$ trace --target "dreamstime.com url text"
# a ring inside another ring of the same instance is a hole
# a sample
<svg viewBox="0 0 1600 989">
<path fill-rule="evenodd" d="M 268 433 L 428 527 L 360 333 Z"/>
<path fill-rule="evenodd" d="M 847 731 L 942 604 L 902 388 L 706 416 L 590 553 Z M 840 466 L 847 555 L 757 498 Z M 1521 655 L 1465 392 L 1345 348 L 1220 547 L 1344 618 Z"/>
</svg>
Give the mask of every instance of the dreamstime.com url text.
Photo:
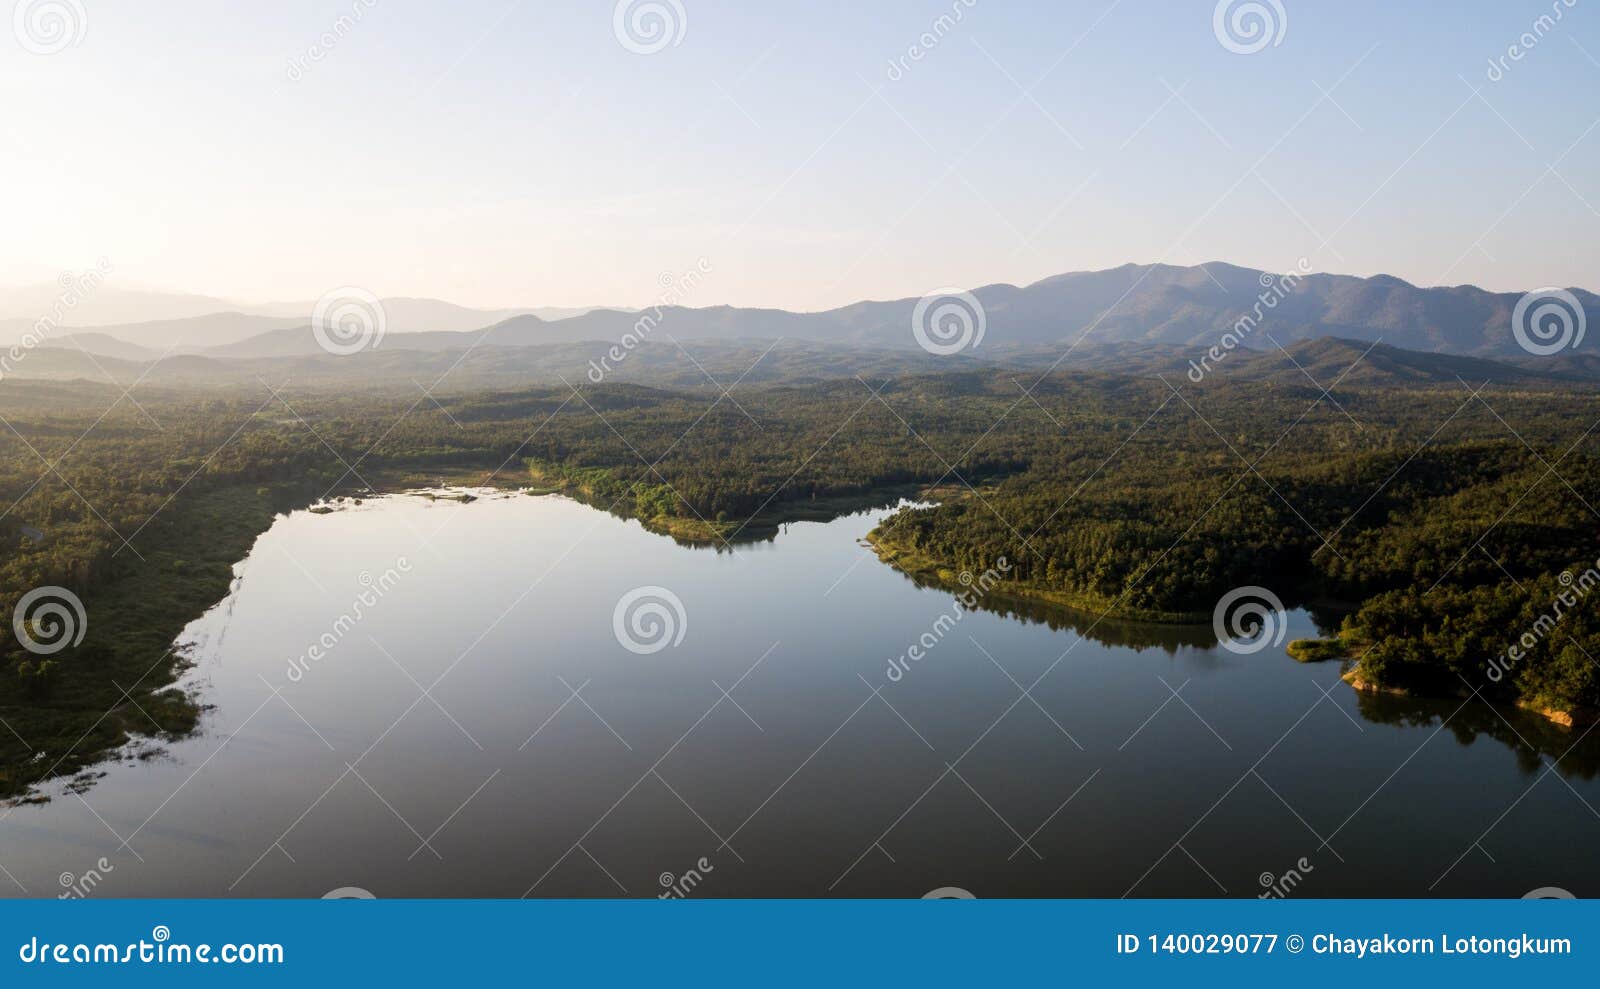
<svg viewBox="0 0 1600 989">
<path fill-rule="evenodd" d="M 17 955 L 22 962 L 30 964 L 88 964 L 92 965 L 121 964 L 210 964 L 279 965 L 284 963 L 284 950 L 281 944 L 242 944 L 226 943 L 219 946 L 171 943 L 171 931 L 165 925 L 157 925 L 150 933 L 151 940 L 140 939 L 132 943 L 42 943 L 36 935 L 20 945 Z"/>
</svg>

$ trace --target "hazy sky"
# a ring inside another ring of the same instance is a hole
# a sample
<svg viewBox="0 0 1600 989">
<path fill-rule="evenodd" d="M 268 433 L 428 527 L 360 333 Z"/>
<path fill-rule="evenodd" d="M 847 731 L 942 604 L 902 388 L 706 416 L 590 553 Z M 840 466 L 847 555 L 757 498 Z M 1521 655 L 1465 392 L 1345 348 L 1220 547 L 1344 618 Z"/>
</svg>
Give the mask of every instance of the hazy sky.
<svg viewBox="0 0 1600 989">
<path fill-rule="evenodd" d="M 21 0 L 18 9 L 56 6 L 87 26 L 64 51 L 15 16 L 0 43 L 0 162 L 0 281 L 111 259 L 119 280 L 256 301 L 314 298 L 340 284 L 482 305 L 646 304 L 703 256 L 712 270 L 687 305 L 727 303 L 805 309 L 1136 262 L 1221 260 L 1284 271 L 1306 256 L 1317 269 L 1513 290 L 1552 284 L 1600 288 L 1600 0 L 1471 0 L 1453 3 L 1283 0 L 1282 41 L 1254 54 L 1231 53 L 1214 33 L 1212 0 L 1045 2 L 990 0 L 679 0 L 658 2 L 682 33 L 653 55 L 630 52 L 616 37 L 614 0 L 369 1 Z M 1490 81 L 1490 64 L 1527 32 L 1537 43 Z M 925 31 L 943 34 L 919 59 L 907 54 Z M 324 35 L 336 42 L 317 59 L 307 53 Z"/>
</svg>

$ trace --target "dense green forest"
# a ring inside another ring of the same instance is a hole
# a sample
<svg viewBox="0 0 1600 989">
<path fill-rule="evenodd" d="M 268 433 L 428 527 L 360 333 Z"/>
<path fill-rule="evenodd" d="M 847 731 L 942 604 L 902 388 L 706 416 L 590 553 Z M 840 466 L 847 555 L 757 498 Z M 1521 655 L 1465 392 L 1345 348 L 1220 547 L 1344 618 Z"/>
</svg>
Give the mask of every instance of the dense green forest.
<svg viewBox="0 0 1600 989">
<path fill-rule="evenodd" d="M 133 734 L 187 731 L 197 714 L 172 686 L 182 664 L 167 648 L 184 624 L 225 594 L 232 567 L 277 512 L 438 472 L 481 481 L 558 487 L 666 533 L 719 545 L 773 535 L 772 520 L 828 512 L 914 490 L 931 491 L 938 504 L 894 513 L 873 535 L 883 554 L 979 572 L 1003 555 L 1012 564 L 1010 593 L 1078 607 L 1098 617 L 1209 618 L 1220 596 L 1240 585 L 1265 585 L 1286 601 L 1348 608 L 1340 645 L 1357 656 L 1356 678 L 1365 685 L 1437 693 L 1481 690 L 1491 698 L 1564 713 L 1600 709 L 1600 627 L 1581 604 L 1493 678 L 1488 665 L 1533 626 L 1566 584 L 1600 557 L 1595 425 L 1600 399 L 1593 386 L 1394 381 L 1370 377 L 1328 395 L 1295 368 L 1277 376 L 1193 383 L 1079 370 L 1048 373 L 991 368 L 877 378 L 811 375 L 802 369 L 735 389 L 614 383 L 439 395 L 256 386 L 206 391 L 9 379 L 0 390 L 0 615 L 35 588 L 62 585 L 85 602 L 88 630 L 81 644 L 41 656 L 8 633 L 0 650 L 0 795 L 83 767 Z"/>
</svg>

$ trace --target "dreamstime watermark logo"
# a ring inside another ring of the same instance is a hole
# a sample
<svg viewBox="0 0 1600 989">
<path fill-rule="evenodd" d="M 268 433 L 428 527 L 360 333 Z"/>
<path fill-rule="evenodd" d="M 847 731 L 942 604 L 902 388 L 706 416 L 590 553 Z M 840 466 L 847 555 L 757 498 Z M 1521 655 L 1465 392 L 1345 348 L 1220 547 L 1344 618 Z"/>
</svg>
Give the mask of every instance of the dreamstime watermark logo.
<svg viewBox="0 0 1600 989">
<path fill-rule="evenodd" d="M 61 900 L 76 899 L 84 899 L 94 891 L 109 873 L 116 870 L 106 857 L 100 857 L 93 867 L 76 876 L 70 872 L 61 872 L 57 880 L 63 891 L 56 897 Z"/>
<path fill-rule="evenodd" d="M 286 675 L 289 682 L 299 683 L 313 662 L 319 662 L 353 630 L 370 611 L 399 583 L 402 576 L 412 572 L 408 558 L 401 556 L 394 565 L 375 578 L 370 571 L 362 571 L 357 579 L 364 589 L 355 596 L 348 610 L 336 618 L 329 629 L 299 657 L 290 663 Z"/>
<path fill-rule="evenodd" d="M 1552 633 L 1559 623 L 1600 585 L 1600 560 L 1576 577 L 1569 571 L 1563 571 L 1557 579 L 1563 589 L 1557 593 L 1548 608 L 1500 655 L 1489 660 L 1486 665 L 1485 674 L 1491 682 L 1499 683 L 1536 647 Z"/>
<path fill-rule="evenodd" d="M 714 871 L 714 867 L 707 858 L 702 856 L 696 861 L 695 865 L 678 877 L 670 872 L 662 872 L 658 878 L 659 885 L 663 888 L 663 892 L 658 895 L 658 899 L 684 899 L 697 888 L 707 875 Z"/>
<path fill-rule="evenodd" d="M 377 898 L 373 893 L 361 887 L 348 886 L 334 889 L 325 894 L 320 898 L 327 900 L 356 899 L 361 900 L 373 900 Z"/>
<path fill-rule="evenodd" d="M 1581 302 L 1570 292 L 1562 288 L 1546 287 L 1525 294 L 1517 303 L 1512 314 L 1512 331 L 1518 345 L 1528 353 L 1538 356 L 1549 356 L 1567 349 L 1575 349 L 1582 343 L 1586 330 L 1586 314 Z"/>
<path fill-rule="evenodd" d="M 888 61 L 887 78 L 892 82 L 898 82 L 910 71 L 912 64 L 926 58 L 964 19 L 967 11 L 977 6 L 978 0 L 951 0 L 949 11 L 934 18 L 927 29 L 906 49 L 906 53 Z"/>
<path fill-rule="evenodd" d="M 363 18 L 367 11 L 375 7 L 379 0 L 352 0 L 350 13 L 340 15 L 303 53 L 288 57 L 285 73 L 290 82 L 299 82 L 310 66 L 325 59 L 342 39 L 348 35 Z"/>
<path fill-rule="evenodd" d="M 1510 71 L 1513 63 L 1522 61 L 1564 19 L 1566 11 L 1576 7 L 1579 0 L 1550 0 L 1551 14 L 1542 14 L 1534 19 L 1529 30 L 1522 33 L 1516 41 L 1507 46 L 1505 54 L 1489 59 L 1485 77 L 1492 83 L 1500 82 Z"/>
<path fill-rule="evenodd" d="M 886 671 L 888 681 L 898 683 L 910 671 L 912 663 L 920 662 L 945 638 L 964 617 L 976 607 L 979 600 L 1013 568 L 1005 556 L 997 557 L 996 565 L 975 578 L 970 571 L 962 571 L 956 579 L 966 590 L 956 595 L 953 608 L 937 617 L 931 626 L 900 656 L 890 661 Z"/>
<path fill-rule="evenodd" d="M 1314 868 L 1304 856 L 1296 861 L 1295 865 L 1280 876 L 1268 871 L 1263 871 L 1257 879 L 1263 891 L 1258 894 L 1258 899 L 1284 899 L 1299 886 L 1306 876 L 1313 872 Z"/>
<path fill-rule="evenodd" d="M 1520 898 L 1525 899 L 1560 900 L 1573 900 L 1578 898 L 1572 892 L 1560 887 L 1549 886 L 1537 888 L 1528 892 Z"/>
<path fill-rule="evenodd" d="M 59 291 L 52 301 L 50 311 L 34 322 L 17 342 L 0 355 L 0 380 L 13 371 L 15 365 L 21 363 L 29 352 L 48 341 L 61 326 L 61 322 L 69 311 L 74 309 L 99 289 L 112 269 L 112 263 L 104 256 L 96 261 L 96 266 L 79 274 L 64 270 L 58 277 Z"/>
<path fill-rule="evenodd" d="M 687 615 L 682 600 L 668 588 L 652 585 L 634 588 L 620 598 L 613 612 L 613 630 L 618 643 L 636 655 L 649 655 L 680 644 L 687 632 Z"/>
<path fill-rule="evenodd" d="M 974 349 L 981 343 L 986 331 L 986 312 L 973 293 L 953 288 L 937 290 L 923 297 L 915 304 L 911 319 L 912 333 L 918 344 L 928 353 L 938 356 L 949 356 L 968 349 Z"/>
<path fill-rule="evenodd" d="M 1222 648 L 1239 655 L 1250 655 L 1282 644 L 1287 634 L 1287 614 L 1280 599 L 1270 589 L 1251 585 L 1234 589 L 1220 599 L 1213 612 L 1213 629 Z"/>
<path fill-rule="evenodd" d="M 352 286 L 343 286 L 325 293 L 316 303 L 312 316 L 312 332 L 319 346 L 328 353 L 338 356 L 348 356 L 366 349 L 377 349 L 387 330 L 386 312 L 379 298 L 368 290 Z"/>
<path fill-rule="evenodd" d="M 1191 360 L 1186 375 L 1192 383 L 1199 384 L 1212 369 L 1213 364 L 1219 363 L 1248 340 L 1268 314 L 1276 309 L 1298 286 L 1311 269 L 1310 261 L 1303 257 L 1297 260 L 1295 269 L 1279 276 L 1263 271 L 1258 277 L 1262 288 L 1252 309 L 1237 320 L 1233 327 L 1208 349 L 1198 362 Z"/>
<path fill-rule="evenodd" d="M 669 47 L 676 47 L 683 42 L 687 29 L 687 13 L 681 0 L 617 0 L 613 16 L 613 28 L 616 39 L 624 49 L 634 54 L 647 55 L 659 53 Z"/>
<path fill-rule="evenodd" d="M 87 615 L 83 604 L 76 594 L 64 587 L 52 585 L 32 589 L 19 599 L 14 609 L 12 627 L 17 640 L 27 651 L 39 655 L 53 654 L 70 645 L 76 647 L 82 642 L 87 630 Z"/>
<path fill-rule="evenodd" d="M 973 900 L 977 898 L 974 894 L 964 888 L 949 886 L 937 888 L 926 893 L 920 898 L 927 900 Z"/>
<path fill-rule="evenodd" d="M 1282 43 L 1287 29 L 1287 13 L 1280 0 L 1218 0 L 1213 15 L 1213 31 L 1219 43 L 1227 50 L 1236 54 L 1256 54 L 1269 46 L 1276 47 Z"/>
<path fill-rule="evenodd" d="M 651 308 L 641 314 L 630 331 L 598 361 L 591 360 L 586 375 L 592 383 L 599 384 L 638 347 L 642 345 L 662 322 L 667 307 L 679 305 L 713 268 L 708 259 L 701 257 L 694 268 L 677 277 L 665 271 L 658 278 L 662 291 Z"/>
<path fill-rule="evenodd" d="M 88 29 L 88 15 L 83 3 L 78 0 L 17 0 L 13 13 L 13 30 L 19 45 L 28 52 L 40 55 L 53 55 L 78 45 L 84 40 Z"/>
</svg>

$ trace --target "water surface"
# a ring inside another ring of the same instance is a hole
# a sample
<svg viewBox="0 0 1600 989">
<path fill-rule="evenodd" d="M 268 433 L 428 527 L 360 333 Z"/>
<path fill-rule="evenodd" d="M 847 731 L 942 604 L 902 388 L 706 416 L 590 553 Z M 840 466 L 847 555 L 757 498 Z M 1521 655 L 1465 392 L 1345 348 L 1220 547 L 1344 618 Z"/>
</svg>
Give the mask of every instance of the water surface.
<svg viewBox="0 0 1600 989">
<path fill-rule="evenodd" d="M 564 498 L 505 495 L 468 504 L 396 495 L 324 515 L 301 511 L 279 519 L 240 564 L 233 592 L 182 636 L 195 665 L 184 682 L 209 707 L 195 736 L 159 747 L 141 741 L 86 788 L 51 787 L 52 801 L 0 811 L 0 887 L 12 895 L 55 896 L 93 870 L 97 896 L 316 896 L 353 886 L 383 897 L 654 896 L 691 882 L 695 896 L 914 896 L 951 886 L 982 896 L 1255 896 L 1293 872 L 1294 896 L 1518 896 L 1540 886 L 1600 892 L 1595 748 L 1531 719 L 1473 702 L 1362 697 L 1340 682 L 1338 664 L 1297 665 L 1278 647 L 1243 656 L 1218 648 L 1208 630 L 1108 624 L 989 599 L 990 610 L 960 612 L 951 589 L 922 586 L 880 563 L 859 541 L 883 511 L 788 526 L 774 540 L 717 552 L 689 548 Z M 616 631 L 617 603 L 641 587 L 667 589 L 635 596 L 666 607 Z M 936 642 L 894 682 L 889 663 L 926 634 Z M 623 640 L 655 630 L 668 636 L 659 651 L 630 651 Z M 1315 633 L 1308 614 L 1292 613 L 1290 638 Z"/>
</svg>

